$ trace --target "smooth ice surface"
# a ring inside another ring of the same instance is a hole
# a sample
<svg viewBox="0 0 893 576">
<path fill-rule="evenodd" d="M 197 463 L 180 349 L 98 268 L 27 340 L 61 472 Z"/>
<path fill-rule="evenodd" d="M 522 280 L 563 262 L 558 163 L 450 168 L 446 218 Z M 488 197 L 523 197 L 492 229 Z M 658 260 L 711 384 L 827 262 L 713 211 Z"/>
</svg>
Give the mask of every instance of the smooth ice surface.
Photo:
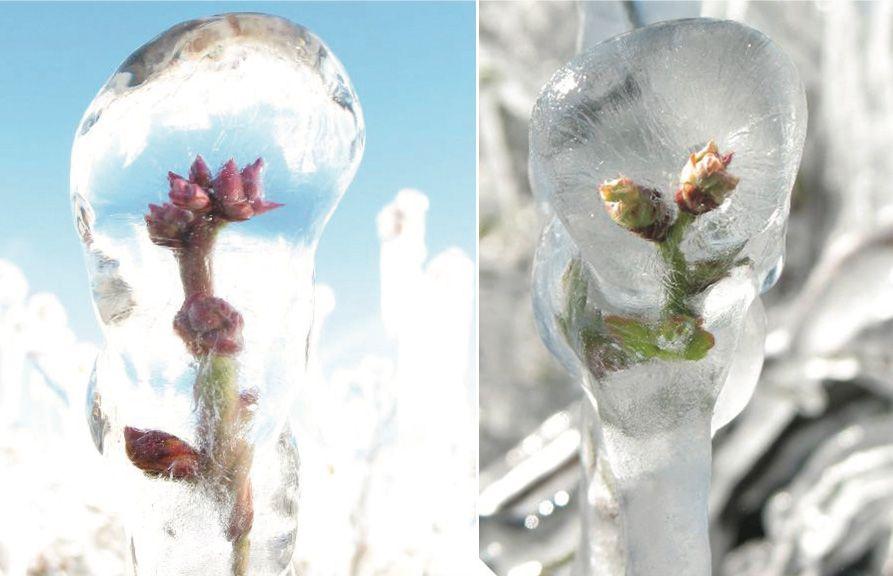
<svg viewBox="0 0 893 576">
<path fill-rule="evenodd" d="M 556 319 L 564 307 L 565 294 L 562 285 L 562 277 L 570 262 L 579 255 L 579 251 L 559 219 L 553 217 L 545 227 L 536 250 L 532 274 L 532 298 L 537 329 L 540 337 L 548 349 L 574 378 L 579 380 L 582 376 L 580 361 L 575 352 L 568 344 L 556 323 Z"/>
<path fill-rule="evenodd" d="M 713 138 L 722 152 L 735 152 L 730 171 L 742 180 L 730 199 L 718 209 L 699 217 L 683 247 L 689 261 L 700 261 L 747 244 L 744 253 L 753 260 L 757 282 L 772 281 L 782 260 L 784 224 L 805 135 L 806 107 L 804 91 L 793 63 L 760 33 L 735 22 L 695 19 L 657 24 L 607 40 L 584 52 L 556 73 L 543 90 L 532 114 L 530 170 L 536 193 L 549 202 L 612 297 L 645 306 L 658 299 L 663 268 L 653 245 L 612 224 L 596 192 L 599 183 L 622 174 L 644 185 L 659 188 L 669 201 L 678 186 L 678 174 L 687 156 Z"/>
<path fill-rule="evenodd" d="M 713 434 L 740 414 L 749 401 L 759 380 L 763 364 L 766 324 L 765 312 L 760 298 L 755 298 L 750 305 L 744 322 L 743 331 L 739 337 L 737 346 L 727 376 L 714 405 L 711 426 Z"/>
</svg>

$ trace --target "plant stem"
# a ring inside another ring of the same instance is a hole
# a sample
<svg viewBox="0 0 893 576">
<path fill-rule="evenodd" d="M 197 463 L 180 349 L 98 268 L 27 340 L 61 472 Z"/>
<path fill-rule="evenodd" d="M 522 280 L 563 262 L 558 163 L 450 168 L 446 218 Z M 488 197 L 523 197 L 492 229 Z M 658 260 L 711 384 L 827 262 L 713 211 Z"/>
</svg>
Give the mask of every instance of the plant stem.
<svg viewBox="0 0 893 576">
<path fill-rule="evenodd" d="M 688 266 L 680 246 L 687 228 L 694 221 L 694 216 L 681 210 L 676 220 L 670 228 L 664 241 L 658 244 L 660 253 L 668 269 L 663 280 L 667 290 L 667 297 L 664 308 L 664 314 L 668 316 L 677 315 L 694 316 L 693 312 L 688 306 L 685 301 L 688 296 L 688 287 L 687 282 Z"/>
<path fill-rule="evenodd" d="M 238 365 L 236 359 L 230 356 L 220 356 L 212 353 L 205 358 L 200 367 L 194 390 L 200 415 L 199 434 L 199 447 L 206 459 L 206 475 L 216 482 L 212 487 L 219 497 L 231 504 L 231 511 L 227 523 L 227 537 L 232 542 L 233 554 L 233 576 L 242 576 L 246 574 L 250 546 L 249 535 L 253 518 L 252 494 L 250 480 L 250 470 L 253 454 L 245 436 L 251 417 L 240 396 L 238 385 Z"/>
<path fill-rule="evenodd" d="M 211 260 L 212 250 L 217 234 L 224 224 L 221 220 L 208 219 L 200 222 L 190 234 L 188 243 L 175 253 L 178 261 L 184 292 L 186 298 L 196 294 L 213 295 L 213 288 L 212 262 Z"/>
<path fill-rule="evenodd" d="M 232 543 L 233 554 L 232 565 L 232 576 L 243 576 L 247 574 L 250 545 L 249 535 L 253 519 L 253 509 L 250 470 L 253 454 L 245 435 L 252 416 L 239 395 L 238 372 L 238 361 L 232 356 L 211 353 L 201 358 L 193 392 L 199 414 L 198 437 L 198 448 L 205 458 L 204 475 L 214 481 L 213 489 L 221 500 L 231 501 L 231 510 L 227 525 L 227 537 Z M 177 255 L 186 299 L 195 294 L 213 295 L 211 264 L 212 247 L 220 226 L 210 221 L 195 243 L 190 244 Z"/>
</svg>

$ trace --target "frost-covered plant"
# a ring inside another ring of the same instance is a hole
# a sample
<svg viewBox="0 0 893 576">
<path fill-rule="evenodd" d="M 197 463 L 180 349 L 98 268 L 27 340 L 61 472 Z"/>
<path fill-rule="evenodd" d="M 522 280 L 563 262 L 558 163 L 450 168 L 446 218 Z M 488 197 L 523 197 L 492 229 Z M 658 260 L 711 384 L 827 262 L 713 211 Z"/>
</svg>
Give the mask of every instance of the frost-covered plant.
<svg viewBox="0 0 893 576">
<path fill-rule="evenodd" d="M 532 116 L 530 170 L 535 190 L 552 219 L 538 248 L 534 274 L 534 300 L 540 330 L 548 346 L 583 383 L 585 402 L 583 542 L 577 565 L 583 574 L 694 575 L 710 574 L 707 516 L 712 432 L 742 409 L 752 391 L 762 362 L 760 292 L 769 288 L 780 273 L 789 200 L 805 134 L 805 97 L 793 64 L 761 34 L 737 23 L 696 19 L 661 23 L 610 39 L 588 50 L 560 69 L 543 89 Z"/>
</svg>

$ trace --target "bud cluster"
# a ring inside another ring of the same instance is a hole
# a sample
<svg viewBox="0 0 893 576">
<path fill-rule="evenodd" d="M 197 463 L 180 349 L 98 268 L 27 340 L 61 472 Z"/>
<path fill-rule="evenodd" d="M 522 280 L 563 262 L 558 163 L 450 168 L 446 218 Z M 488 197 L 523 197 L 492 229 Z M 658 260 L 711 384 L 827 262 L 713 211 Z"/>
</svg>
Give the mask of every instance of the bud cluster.
<svg viewBox="0 0 893 576">
<path fill-rule="evenodd" d="M 650 241 L 663 242 L 672 223 L 672 217 L 669 206 L 664 202 L 662 193 L 658 190 L 640 185 L 628 177 L 622 176 L 615 179 L 604 181 L 599 187 L 599 193 L 612 220 L 619 225 Z M 737 187 L 739 179 L 726 170 L 732 161 L 733 153 L 721 155 L 715 141 L 710 140 L 703 149 L 690 155 L 680 174 L 679 187 L 675 193 L 674 200 L 681 212 L 698 215 L 711 211 L 721 205 Z"/>
<path fill-rule="evenodd" d="M 172 172 L 168 173 L 169 191 L 169 202 L 160 205 L 150 204 L 145 219 L 150 237 L 155 244 L 176 249 L 183 249 L 205 237 L 201 232 L 215 224 L 246 220 L 283 205 L 264 200 L 261 175 L 264 165 L 263 160 L 259 158 L 239 171 L 233 158 L 226 162 L 213 179 L 210 170 L 202 157 L 198 155 L 190 168 L 188 179 Z"/>
</svg>

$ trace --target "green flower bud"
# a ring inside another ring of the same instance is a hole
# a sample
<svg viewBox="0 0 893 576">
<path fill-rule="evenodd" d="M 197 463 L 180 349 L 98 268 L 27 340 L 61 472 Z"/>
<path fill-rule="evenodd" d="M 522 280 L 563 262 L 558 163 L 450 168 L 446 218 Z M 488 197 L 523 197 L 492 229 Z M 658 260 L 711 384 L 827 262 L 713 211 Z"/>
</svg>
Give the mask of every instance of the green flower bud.
<svg viewBox="0 0 893 576">
<path fill-rule="evenodd" d="M 660 194 L 657 190 L 641 187 L 630 179 L 622 176 L 616 179 L 605 181 L 599 188 L 600 195 L 612 220 L 621 226 L 635 233 L 648 240 L 660 242 L 665 238 L 670 221 L 670 212 L 661 200 Z"/>
</svg>

